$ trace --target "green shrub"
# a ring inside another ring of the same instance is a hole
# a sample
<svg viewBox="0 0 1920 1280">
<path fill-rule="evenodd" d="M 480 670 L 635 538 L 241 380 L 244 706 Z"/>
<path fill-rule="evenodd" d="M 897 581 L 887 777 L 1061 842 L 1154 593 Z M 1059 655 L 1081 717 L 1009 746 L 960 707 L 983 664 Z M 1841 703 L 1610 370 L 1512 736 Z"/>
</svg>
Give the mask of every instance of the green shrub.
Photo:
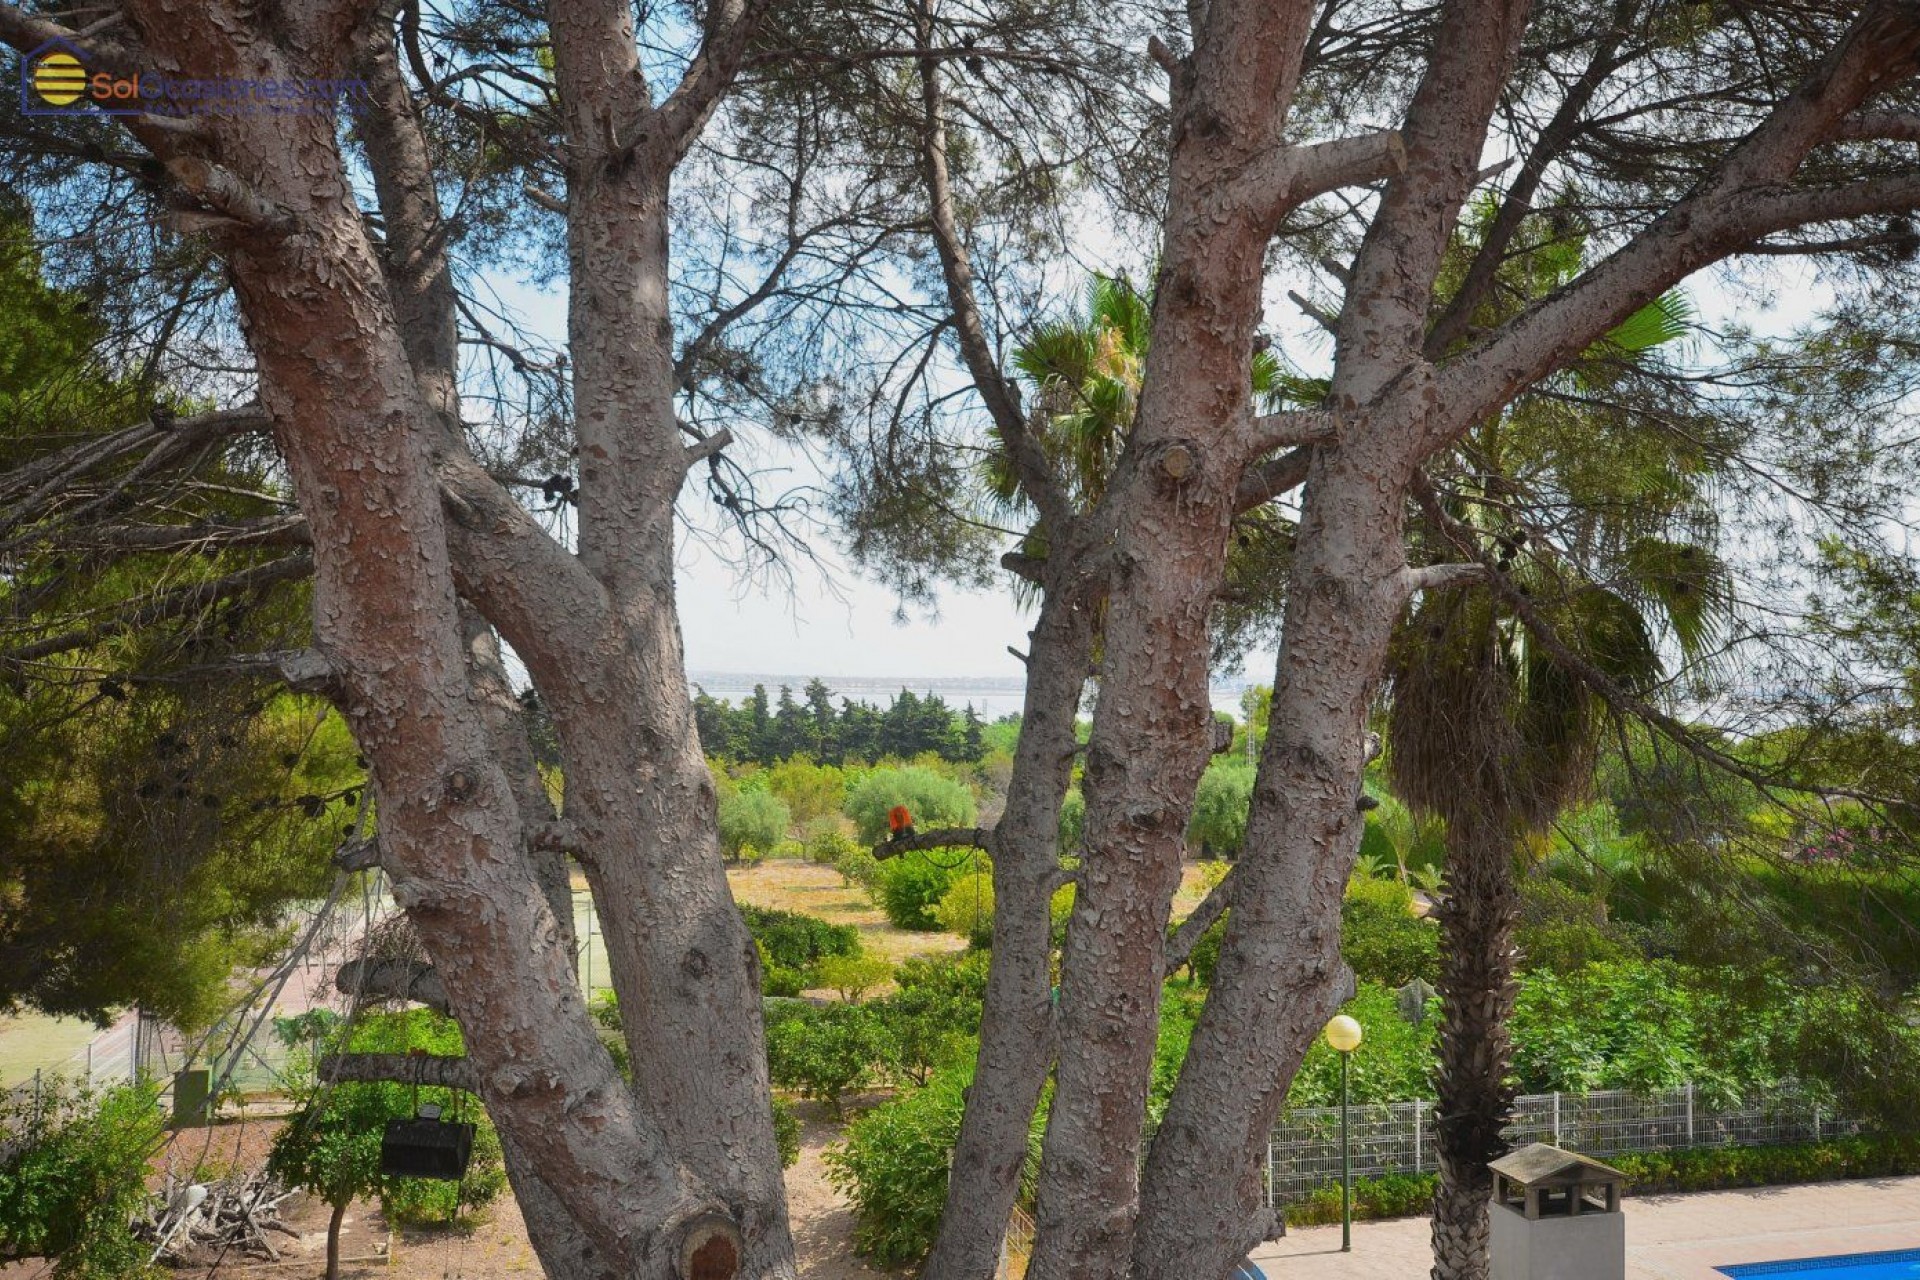
<svg viewBox="0 0 1920 1280">
<path fill-rule="evenodd" d="M 833 864 L 847 885 L 856 885 L 872 894 L 876 894 L 884 863 L 875 858 L 868 849 L 854 845 L 837 855 Z"/>
<path fill-rule="evenodd" d="M 885 959 L 877 956 L 853 955 L 840 955 L 826 958 L 815 968 L 818 984 L 839 994 L 849 1003 L 859 1001 L 869 990 L 885 982 L 892 976 L 893 968 Z"/>
<path fill-rule="evenodd" d="M 1206 769 L 1197 788 L 1187 832 L 1188 845 L 1201 851 L 1203 857 L 1237 856 L 1244 843 L 1255 772 L 1254 765 L 1242 759 L 1216 759 Z"/>
<path fill-rule="evenodd" d="M 913 851 L 890 858 L 881 863 L 875 894 L 879 906 L 895 927 L 915 931 L 935 931 L 941 927 L 933 911 L 960 873 L 959 867 L 936 861 L 924 851 Z"/>
<path fill-rule="evenodd" d="M 844 828 L 844 820 L 834 815 L 823 815 L 805 824 L 803 839 L 803 850 L 809 861 L 821 865 L 837 865 L 842 857 L 856 853 L 865 853 Z"/>
<path fill-rule="evenodd" d="M 969 953 L 913 957 L 902 962 L 895 971 L 895 982 L 901 993 L 924 992 L 932 996 L 970 1001 L 976 1008 L 983 1002 L 990 962 L 986 953 Z"/>
<path fill-rule="evenodd" d="M 801 1124 L 792 1104 L 785 1099 L 778 1096 L 770 1098 L 774 1133 L 782 1167 L 789 1168 L 797 1163 L 800 1152 Z"/>
<path fill-rule="evenodd" d="M 1396 880 L 1356 877 L 1348 886 L 1342 905 L 1341 953 L 1359 979 L 1398 988 L 1416 977 L 1432 982 L 1438 979 L 1438 926 L 1413 915 L 1410 892 Z"/>
<path fill-rule="evenodd" d="M 773 794 L 761 789 L 732 788 L 722 791 L 718 804 L 718 826 L 723 851 L 728 858 L 738 860 L 754 860 L 774 851 L 785 838 L 791 821 L 788 807 Z"/>
<path fill-rule="evenodd" d="M 897 805 L 906 805 L 919 829 L 973 825 L 978 813 L 974 796 L 967 786 L 922 765 L 874 769 L 850 788 L 844 810 L 856 825 L 856 838 L 869 847 L 889 835 L 888 812 Z"/>
<path fill-rule="evenodd" d="M 756 938 L 755 945 L 761 967 L 761 991 L 763 996 L 787 998 L 798 997 L 808 987 L 809 971 L 781 965 L 773 959 L 765 943 Z"/>
<path fill-rule="evenodd" d="M 37 1105 L 32 1091 L 0 1096 L 0 1151 L 12 1150 L 0 1163 L 0 1261 L 23 1257 L 51 1257 L 55 1276 L 80 1280 L 118 1280 L 150 1274 L 147 1249 L 131 1234 L 130 1221 L 147 1198 L 144 1185 L 149 1159 L 161 1146 L 164 1124 L 154 1088 L 132 1086 L 93 1093 L 56 1078 L 42 1081 Z"/>
<path fill-rule="evenodd" d="M 1356 1220 L 1406 1217 L 1430 1212 L 1438 1176 L 1431 1174 L 1398 1174 L 1355 1178 L 1353 1185 L 1353 1216 Z M 1284 1215 L 1288 1227 L 1331 1224 L 1341 1222 L 1341 1187 L 1336 1184 L 1317 1188 L 1304 1197 L 1285 1205 Z"/>
<path fill-rule="evenodd" d="M 796 754 L 768 769 L 765 775 L 767 789 L 786 805 L 794 822 L 806 827 L 839 812 L 845 801 L 846 779 L 841 769 L 832 765 L 816 764 L 804 754 Z"/>
<path fill-rule="evenodd" d="M 934 1072 L 972 1058 L 980 1025 L 988 963 L 987 952 L 970 952 L 959 955 L 911 958 L 895 970 L 896 993 L 866 1006 L 878 1015 L 886 1031 L 890 1051 L 889 1068 L 897 1082 L 924 1085 Z"/>
<path fill-rule="evenodd" d="M 743 902 L 738 909 L 751 934 L 774 963 L 791 969 L 806 970 L 829 956 L 848 956 L 860 953 L 859 932 L 852 926 L 836 924 L 804 913 L 757 907 Z"/>
<path fill-rule="evenodd" d="M 827 1102 L 837 1115 L 845 1093 L 875 1084 L 891 1053 L 881 1020 L 864 1005 L 838 1004 L 821 1007 L 806 1015 L 783 1017 L 767 1026 L 767 1046 L 770 1076 L 774 1085 L 799 1091 L 803 1096 Z"/>
<path fill-rule="evenodd" d="M 857 1214 L 853 1245 L 859 1253 L 884 1268 L 900 1268 L 918 1261 L 929 1249 L 937 1232 L 946 1193 L 949 1169 L 972 1076 L 971 1059 L 934 1075 L 925 1087 L 911 1091 L 859 1117 L 848 1128 L 845 1142 L 825 1152 L 828 1182 L 851 1201 Z M 1042 1105 L 1030 1130 L 1029 1155 L 1023 1181 L 1032 1179 L 1046 1110 Z"/>
<path fill-rule="evenodd" d="M 1073 856 L 1078 849 L 1083 836 L 1086 810 L 1084 796 L 1078 787 L 1069 790 L 1064 797 L 1059 820 L 1058 851 L 1062 857 Z"/>
<path fill-rule="evenodd" d="M 1429 1016 L 1419 1028 L 1408 1022 L 1399 1011 L 1395 992 L 1372 982 L 1361 982 L 1355 997 L 1339 1010 L 1361 1022 L 1365 1034 L 1361 1046 L 1350 1055 L 1351 1098 L 1356 1102 L 1386 1102 L 1431 1096 L 1429 1077 L 1433 1061 L 1437 1019 Z M 1289 1106 L 1327 1106 L 1339 1103 L 1340 1056 L 1316 1035 L 1290 1088 L 1287 1101 Z"/>
<path fill-rule="evenodd" d="M 415 1088 L 398 1084 L 350 1082 L 322 1088 L 311 1085 L 295 1094 L 301 1108 L 278 1134 L 268 1163 L 330 1205 L 377 1192 L 385 1211 L 401 1222 L 453 1221 L 464 1209 L 489 1205 L 507 1185 L 498 1137 L 479 1100 L 462 1091 L 436 1087 Z M 378 1171 L 378 1151 L 386 1120 L 411 1118 L 418 1104 L 439 1104 L 450 1119 L 465 1115 L 477 1126 L 468 1171 L 459 1181 L 384 1178 Z M 363 1016 L 352 1028 L 348 1042 L 327 1047 L 359 1053 L 404 1053 L 419 1051 L 439 1056 L 460 1056 L 465 1050 L 457 1022 L 424 1008 Z M 617 1005 L 609 1001 L 593 1007 L 601 1026 L 618 1025 Z"/>
<path fill-rule="evenodd" d="M 932 913 L 942 929 L 968 940 L 970 946 L 981 949 L 989 948 L 992 943 L 995 898 L 990 872 L 982 870 L 961 874 L 955 877 L 937 903 Z"/>
<path fill-rule="evenodd" d="M 1050 946 L 1057 948 L 1064 947 L 1068 926 L 1071 918 L 1076 897 L 1076 883 L 1069 881 L 1054 892 L 1049 902 Z"/>
</svg>

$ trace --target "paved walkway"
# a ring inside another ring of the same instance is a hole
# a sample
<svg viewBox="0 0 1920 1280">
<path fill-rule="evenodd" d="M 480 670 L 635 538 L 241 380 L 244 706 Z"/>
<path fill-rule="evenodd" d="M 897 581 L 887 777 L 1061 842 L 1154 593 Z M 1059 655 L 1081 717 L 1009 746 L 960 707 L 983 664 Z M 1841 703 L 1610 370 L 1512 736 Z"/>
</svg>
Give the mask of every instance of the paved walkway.
<svg viewBox="0 0 1920 1280">
<path fill-rule="evenodd" d="M 1714 1268 L 1723 1265 L 1920 1247 L 1920 1178 L 1899 1178 L 1671 1196 L 1635 1197 L 1625 1200 L 1629 1280 L 1727 1280 Z M 1288 1237 L 1261 1247 L 1252 1256 L 1274 1280 L 1415 1280 L 1428 1274 L 1431 1264 L 1427 1218 L 1354 1224 L 1352 1254 L 1339 1253 L 1339 1226 L 1295 1229 Z"/>
</svg>

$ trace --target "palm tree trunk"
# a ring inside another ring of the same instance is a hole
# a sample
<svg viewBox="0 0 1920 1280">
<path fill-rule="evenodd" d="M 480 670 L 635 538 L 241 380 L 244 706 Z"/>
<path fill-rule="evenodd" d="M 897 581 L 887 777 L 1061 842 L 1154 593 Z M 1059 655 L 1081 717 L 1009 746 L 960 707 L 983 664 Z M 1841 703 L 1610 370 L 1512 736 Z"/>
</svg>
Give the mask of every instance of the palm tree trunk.
<svg viewBox="0 0 1920 1280">
<path fill-rule="evenodd" d="M 1492 1180 L 1487 1164 L 1508 1150 L 1501 1133 L 1511 1115 L 1514 1092 L 1507 1078 L 1512 1054 L 1508 1028 L 1516 994 L 1514 936 L 1519 905 L 1509 825 L 1498 815 L 1450 824 L 1446 896 L 1439 913 L 1442 933 L 1440 992 L 1444 1011 L 1439 1044 L 1436 1124 L 1439 1179 L 1432 1218 L 1433 1280 L 1485 1280 L 1488 1275 L 1489 1202 Z"/>
</svg>

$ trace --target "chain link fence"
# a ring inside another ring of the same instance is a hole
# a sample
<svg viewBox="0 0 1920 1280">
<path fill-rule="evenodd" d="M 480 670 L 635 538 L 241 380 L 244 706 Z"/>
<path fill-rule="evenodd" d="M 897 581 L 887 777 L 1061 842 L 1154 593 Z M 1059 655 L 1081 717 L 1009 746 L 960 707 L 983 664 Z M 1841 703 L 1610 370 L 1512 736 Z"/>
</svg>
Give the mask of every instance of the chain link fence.
<svg viewBox="0 0 1920 1280">
<path fill-rule="evenodd" d="M 1539 1141 L 1600 1158 L 1629 1153 L 1701 1147 L 1762 1146 L 1813 1141 L 1854 1134 L 1860 1127 L 1793 1089 L 1755 1091 L 1738 1100 L 1712 1099 L 1690 1086 L 1641 1094 L 1625 1091 L 1523 1095 L 1515 1100 L 1515 1115 L 1505 1134 L 1517 1146 Z M 1267 1156 L 1267 1202 L 1269 1207 L 1294 1202 L 1319 1187 L 1338 1183 L 1341 1175 L 1340 1108 L 1298 1108 L 1284 1113 L 1270 1135 Z M 1437 1157 L 1430 1100 L 1355 1105 L 1349 1111 L 1354 1177 L 1432 1173 Z"/>
</svg>

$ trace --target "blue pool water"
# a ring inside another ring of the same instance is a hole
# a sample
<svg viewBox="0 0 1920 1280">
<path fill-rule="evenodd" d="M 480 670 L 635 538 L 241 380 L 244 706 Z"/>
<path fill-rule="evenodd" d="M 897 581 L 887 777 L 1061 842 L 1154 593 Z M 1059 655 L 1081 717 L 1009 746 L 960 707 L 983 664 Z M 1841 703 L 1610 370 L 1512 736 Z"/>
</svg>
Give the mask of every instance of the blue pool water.
<svg viewBox="0 0 1920 1280">
<path fill-rule="evenodd" d="M 1749 1277 L 1767 1277 L 1771 1280 L 1790 1280 L 1797 1277 L 1821 1280 L 1920 1280 L 1920 1248 L 1896 1251 L 1835 1256 L 1798 1260 L 1731 1265 L 1717 1268 L 1721 1273 L 1739 1280 Z"/>
</svg>

